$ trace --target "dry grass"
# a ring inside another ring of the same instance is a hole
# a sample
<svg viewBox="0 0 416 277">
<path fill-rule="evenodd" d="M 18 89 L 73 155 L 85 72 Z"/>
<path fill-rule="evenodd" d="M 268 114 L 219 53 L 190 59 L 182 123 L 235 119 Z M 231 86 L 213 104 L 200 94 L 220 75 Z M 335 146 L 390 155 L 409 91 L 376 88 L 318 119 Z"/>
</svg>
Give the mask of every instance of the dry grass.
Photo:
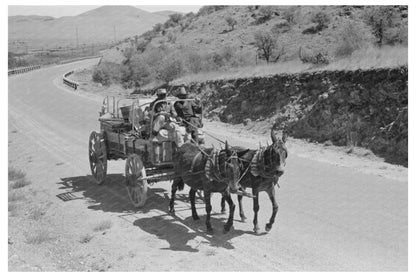
<svg viewBox="0 0 416 277">
<path fill-rule="evenodd" d="M 14 168 L 15 167 L 9 167 L 8 171 L 8 175 L 9 181 L 13 181 L 24 178 L 26 175 L 22 170 Z"/>
<path fill-rule="evenodd" d="M 95 226 L 93 230 L 97 232 L 99 231 L 103 231 L 111 228 L 112 227 L 112 223 L 111 220 L 106 220 L 101 222 L 96 226 Z"/>
<path fill-rule="evenodd" d="M 55 237 L 51 235 L 51 234 L 49 231 L 45 230 L 38 230 L 33 233 L 26 233 L 25 235 L 26 239 L 26 243 L 36 245 L 51 241 L 55 239 Z"/>
<path fill-rule="evenodd" d="M 24 178 L 22 179 L 20 179 L 15 181 L 9 182 L 10 184 L 11 189 L 16 189 L 21 188 L 27 186 L 31 184 L 32 183 Z"/>
<path fill-rule="evenodd" d="M 222 71 L 202 72 L 197 74 L 193 74 L 181 77 L 177 79 L 172 82 L 173 85 L 186 84 L 197 82 L 203 82 L 213 80 L 228 80 L 242 78 L 260 77 L 271 76 L 279 74 L 292 74 L 301 72 L 309 69 L 312 66 L 309 64 L 305 64 L 297 60 L 286 62 L 279 63 L 268 64 L 253 66 L 249 66 L 237 68 L 232 68 L 227 70 Z"/>
<path fill-rule="evenodd" d="M 9 184 L 9 190 L 12 189 L 16 189 L 24 187 L 30 184 L 31 182 L 26 179 L 26 175 L 22 170 L 14 168 L 15 167 L 9 167 L 8 172 L 9 181 L 8 186 Z"/>
<path fill-rule="evenodd" d="M 86 234 L 82 236 L 81 235 L 79 242 L 82 243 L 87 243 L 91 241 L 94 236 L 90 234 Z"/>
<path fill-rule="evenodd" d="M 264 77 L 282 74 L 293 74 L 303 72 L 311 72 L 325 70 L 335 71 L 336 70 L 352 70 L 376 68 L 392 68 L 408 64 L 408 47 L 389 47 L 377 48 L 373 47 L 356 51 L 349 57 L 334 61 L 328 65 L 318 67 L 311 64 L 305 64 L 298 60 L 286 62 L 271 64 L 233 68 L 226 71 L 221 71 L 203 72 L 196 74 L 192 74 L 181 77 L 171 82 L 172 85 L 188 84 L 198 82 L 204 82 L 214 80 L 229 80 L 241 78 Z"/>
<path fill-rule="evenodd" d="M 365 49 L 358 50 L 353 53 L 351 57 L 335 61 L 324 67 L 323 69 L 328 70 L 356 70 L 360 69 L 381 68 L 392 68 L 409 64 L 408 63 L 408 47 L 389 47 L 377 48 L 373 47 Z"/>
<path fill-rule="evenodd" d="M 30 213 L 29 218 L 36 221 L 40 220 L 45 214 L 47 212 L 43 209 L 45 208 L 40 207 L 36 207 L 34 208 L 30 211 Z"/>
<path fill-rule="evenodd" d="M 8 197 L 8 202 L 15 202 L 23 200 L 27 199 L 26 198 L 24 194 L 17 192 L 9 192 Z"/>
</svg>

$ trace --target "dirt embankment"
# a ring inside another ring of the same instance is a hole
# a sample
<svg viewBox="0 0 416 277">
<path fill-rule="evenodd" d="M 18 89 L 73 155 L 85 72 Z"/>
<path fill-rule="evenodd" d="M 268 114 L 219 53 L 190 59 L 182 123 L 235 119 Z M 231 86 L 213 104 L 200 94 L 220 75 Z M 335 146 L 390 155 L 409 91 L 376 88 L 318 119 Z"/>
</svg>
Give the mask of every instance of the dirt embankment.
<svg viewBox="0 0 416 277">
<path fill-rule="evenodd" d="M 269 127 L 275 123 L 286 127 L 291 136 L 298 138 L 306 138 L 313 141 L 331 143 L 338 145 L 362 146 L 385 158 L 389 162 L 407 166 L 408 160 L 408 67 L 403 67 L 389 69 L 379 69 L 348 71 L 328 71 L 308 72 L 288 75 L 284 74 L 268 77 L 244 79 L 207 81 L 203 83 L 197 83 L 186 85 L 187 90 L 198 95 L 202 98 L 208 116 L 218 117 L 221 121 L 231 123 L 243 123 L 250 127 L 255 120 L 257 125 L 263 125 Z"/>
</svg>

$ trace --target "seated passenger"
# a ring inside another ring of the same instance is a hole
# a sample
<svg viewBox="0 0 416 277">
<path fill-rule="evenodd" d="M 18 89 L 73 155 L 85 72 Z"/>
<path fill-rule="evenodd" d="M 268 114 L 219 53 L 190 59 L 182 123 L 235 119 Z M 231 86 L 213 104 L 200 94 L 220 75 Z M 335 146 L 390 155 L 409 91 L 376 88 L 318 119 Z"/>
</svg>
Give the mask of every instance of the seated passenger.
<svg viewBox="0 0 416 277">
<path fill-rule="evenodd" d="M 170 104 L 165 101 L 166 97 L 166 89 L 159 89 L 157 92 L 157 99 L 153 101 L 150 105 L 150 109 L 154 111 L 154 115 L 152 130 L 152 134 L 156 140 L 161 141 L 165 141 L 167 140 L 174 141 L 177 147 L 180 147 L 184 143 L 183 136 L 184 135 L 179 125 L 172 120 L 178 118 L 176 113 Z"/>
<path fill-rule="evenodd" d="M 177 101 L 174 105 L 175 110 L 179 117 L 183 119 L 183 122 L 186 127 L 186 131 L 191 134 L 193 141 L 197 141 L 198 128 L 203 127 L 201 120 L 197 115 L 202 113 L 202 109 L 200 105 L 198 105 L 195 101 L 189 100 L 184 101 Z M 177 96 L 180 99 L 186 99 L 188 96 L 186 91 L 184 87 L 180 87 L 182 88 Z"/>
</svg>

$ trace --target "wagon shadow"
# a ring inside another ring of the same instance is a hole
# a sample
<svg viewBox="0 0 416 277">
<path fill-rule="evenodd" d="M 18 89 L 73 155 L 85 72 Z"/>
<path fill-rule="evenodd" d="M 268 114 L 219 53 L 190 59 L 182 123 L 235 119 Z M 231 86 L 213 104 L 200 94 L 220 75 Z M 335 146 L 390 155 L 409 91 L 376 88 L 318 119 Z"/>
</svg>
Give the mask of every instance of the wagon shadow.
<svg viewBox="0 0 416 277">
<path fill-rule="evenodd" d="M 178 215 L 173 215 L 168 212 L 170 190 L 170 186 L 166 189 L 158 187 L 150 187 L 148 190 L 148 197 L 145 206 L 141 208 L 134 208 L 130 203 L 124 184 L 124 176 L 121 174 L 108 174 L 104 185 L 97 185 L 90 175 L 62 178 L 58 183 L 65 192 L 57 195 L 58 197 L 63 194 L 71 194 L 77 199 L 86 199 L 90 205 L 87 208 L 107 212 L 120 213 L 119 217 L 138 227 L 147 233 L 152 234 L 169 243 L 169 247 L 161 249 L 176 251 L 198 252 L 200 245 L 206 244 L 215 247 L 219 247 L 227 249 L 235 249 L 230 241 L 232 238 L 247 234 L 254 234 L 246 231 L 233 229 L 225 235 L 221 232 L 226 219 L 215 217 L 219 214 L 212 213 L 211 222 L 215 230 L 214 235 L 207 235 L 205 227 L 205 206 L 197 207 L 200 211 L 201 219 L 195 222 L 191 215 L 189 200 L 187 193 L 181 193 L 176 195 L 176 211 Z M 202 198 L 197 200 L 197 204 L 203 204 Z"/>
</svg>

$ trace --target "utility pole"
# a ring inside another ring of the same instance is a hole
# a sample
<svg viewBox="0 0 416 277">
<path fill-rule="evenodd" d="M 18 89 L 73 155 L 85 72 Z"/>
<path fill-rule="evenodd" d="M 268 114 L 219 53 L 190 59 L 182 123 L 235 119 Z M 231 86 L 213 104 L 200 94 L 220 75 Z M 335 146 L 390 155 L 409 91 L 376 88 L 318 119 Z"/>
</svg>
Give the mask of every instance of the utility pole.
<svg viewBox="0 0 416 277">
<path fill-rule="evenodd" d="M 76 25 L 76 40 L 77 50 L 79 46 L 79 44 L 78 31 L 78 27 Z"/>
</svg>

